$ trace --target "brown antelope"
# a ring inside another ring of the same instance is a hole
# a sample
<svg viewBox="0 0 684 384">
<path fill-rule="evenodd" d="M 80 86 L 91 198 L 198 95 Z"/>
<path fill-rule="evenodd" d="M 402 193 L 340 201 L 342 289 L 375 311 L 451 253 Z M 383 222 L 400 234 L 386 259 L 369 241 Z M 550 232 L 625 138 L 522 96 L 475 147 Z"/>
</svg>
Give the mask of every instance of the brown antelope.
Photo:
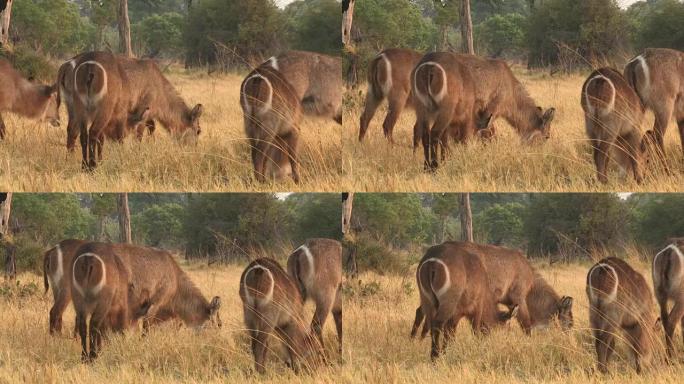
<svg viewBox="0 0 684 384">
<path fill-rule="evenodd" d="M 684 240 L 680 239 L 673 239 L 672 243 L 656 254 L 653 260 L 652 270 L 652 274 L 656 298 L 660 308 L 660 316 L 665 332 L 668 357 L 672 360 L 674 353 L 673 339 L 675 330 L 678 324 L 684 323 Z M 674 303 L 672 308 L 668 313 L 668 305 L 671 300 Z"/>
<path fill-rule="evenodd" d="M 112 54 L 103 52 L 89 52 L 79 56 L 74 69 L 74 107 L 75 127 L 79 127 L 84 163 L 84 167 L 91 169 L 97 165 L 96 148 L 101 147 L 106 130 L 112 130 L 108 137 L 123 138 L 127 131 L 126 126 L 131 124 L 131 118 L 134 126 L 142 121 L 157 120 L 177 138 L 195 140 L 200 133 L 199 118 L 202 113 L 202 105 L 198 104 L 194 108 L 190 109 L 152 61 L 146 60 L 122 59 Z"/>
<path fill-rule="evenodd" d="M 57 103 L 58 109 L 63 99 L 68 113 L 67 138 L 67 151 L 73 151 L 80 132 L 79 128 L 75 127 L 74 102 L 74 77 L 75 65 L 82 55 L 88 54 L 84 53 L 76 56 L 61 65 L 58 71 L 57 80 L 57 84 L 59 88 L 59 92 L 57 95 Z M 156 128 L 154 120 L 148 120 L 141 124 L 135 124 L 136 117 L 142 119 L 142 115 L 133 113 L 129 119 L 127 131 L 135 130 L 138 141 L 142 139 L 146 127 L 151 136 Z M 110 139 L 119 141 L 123 139 L 121 132 L 116 132 L 110 127 L 103 133 Z M 120 56 L 115 56 L 119 59 L 124 60 L 133 60 Z"/>
<path fill-rule="evenodd" d="M 408 107 L 413 108 L 413 100 L 411 96 L 411 72 L 422 58 L 423 54 L 413 50 L 407 49 L 393 48 L 382 51 L 370 62 L 368 70 L 368 88 L 366 96 L 365 109 L 360 119 L 359 142 L 364 139 L 368 126 L 381 102 L 386 98 L 388 102 L 388 112 L 383 123 L 383 131 L 386 138 L 393 144 L 393 129 L 404 108 Z"/>
<path fill-rule="evenodd" d="M 627 64 L 624 70 L 624 76 L 637 93 L 644 106 L 654 112 L 655 118 L 654 129 L 660 155 L 664 154 L 664 144 L 663 139 L 670 121 L 674 118 L 678 125 L 682 147 L 684 152 L 684 52 L 670 49 L 649 48 Z"/>
<path fill-rule="evenodd" d="M 241 275 L 239 293 L 243 306 L 245 323 L 251 338 L 251 348 L 257 372 L 264 373 L 269 339 L 274 333 L 286 345 L 290 361 L 290 365 L 293 369 L 298 370 L 300 360 L 304 360 L 307 366 L 315 365 L 322 354 L 322 349 L 312 334 L 308 332 L 303 315 L 303 299 L 295 283 L 275 260 L 264 258 L 259 258 L 249 264 Z"/>
<path fill-rule="evenodd" d="M 265 176 L 279 177 L 277 170 L 281 170 L 285 174 L 290 173 L 295 182 L 299 183 L 299 163 L 298 154 L 299 126 L 301 119 L 301 107 L 296 92 L 283 75 L 269 66 L 262 66 L 250 73 L 242 83 L 240 95 L 244 118 L 245 131 L 250 140 L 252 159 L 255 174 L 255 178 L 259 181 L 265 181 Z M 284 159 L 288 160 L 289 164 L 282 164 Z"/>
<path fill-rule="evenodd" d="M 647 151 L 647 141 L 642 139 L 641 127 L 644 117 L 644 109 L 638 96 L 623 76 L 617 70 L 610 68 L 600 68 L 591 73 L 582 87 L 581 104 L 585 114 L 586 131 L 592 143 L 598 180 L 604 184 L 608 181 L 606 170 L 608 161 L 611 156 L 615 159 L 623 172 L 632 175 L 637 183 L 641 183 L 643 179 L 643 168 Z"/>
<path fill-rule="evenodd" d="M 617 332 L 622 331 L 626 341 L 630 345 L 635 361 L 635 366 L 637 373 L 641 373 L 643 366 L 649 364 L 653 348 L 655 316 L 653 314 L 653 297 L 644 277 L 623 260 L 613 257 L 603 259 L 590 268 L 588 273 L 586 290 L 590 305 L 589 320 L 594 333 L 598 370 L 603 373 L 608 373 L 607 365 L 614 351 Z"/>
<path fill-rule="evenodd" d="M 567 330 L 573 327 L 573 317 L 572 310 L 573 298 L 568 296 L 559 296 L 547 282 L 540 275 L 536 273 L 523 253 L 516 250 L 490 245 L 484 245 L 468 242 L 446 242 L 451 248 L 474 254 L 480 257 L 486 268 L 494 298 L 497 303 L 508 306 L 511 310 L 517 307 L 517 313 L 516 317 L 521 327 L 526 334 L 530 334 L 532 329 L 548 327 L 551 322 L 558 321 L 562 330 Z M 410 337 L 415 337 L 424 317 L 421 307 L 418 306 Z M 424 338 L 428 331 L 426 322 L 420 335 Z"/>
<path fill-rule="evenodd" d="M 426 321 L 430 322 L 430 328 L 432 341 L 431 358 L 436 359 L 442 353 L 461 318 L 465 317 L 470 320 L 473 330 L 478 333 L 486 333 L 489 329 L 498 324 L 504 323 L 514 315 L 515 310 L 511 312 L 509 316 L 502 315 L 498 310 L 494 294 L 490 287 L 486 269 L 479 256 L 466 251 L 454 244 L 447 242 L 428 249 L 416 273 L 417 283 L 419 287 L 422 313 L 426 315 Z M 439 341 L 444 332 L 444 343 Z"/>
<path fill-rule="evenodd" d="M 475 130 L 474 96 L 474 82 L 470 71 L 463 65 L 455 54 L 444 52 L 429 53 L 423 57 L 411 73 L 412 89 L 415 98 L 416 116 L 416 123 L 414 129 L 414 147 L 417 147 L 419 136 L 422 142 L 425 160 L 424 164 L 425 170 L 434 170 L 438 167 L 437 152 L 437 145 L 445 140 L 447 131 L 450 125 L 454 125 L 466 137 Z"/>
<path fill-rule="evenodd" d="M 62 326 L 62 317 L 65 310 L 71 301 L 71 279 L 72 270 L 69 268 L 78 249 L 83 245 L 87 243 L 87 241 L 72 239 L 68 239 L 62 241 L 55 246 L 44 253 L 43 260 L 43 272 L 45 292 L 47 292 L 51 285 L 54 303 L 49 312 L 49 328 L 50 334 L 61 332 Z"/>
<path fill-rule="evenodd" d="M 19 72 L 15 70 L 9 62 L 0 58 L 0 102 L 0 140 L 5 138 L 6 127 L 3 119 L 1 113 L 7 111 L 29 118 L 41 121 L 48 121 L 54 126 L 59 126 L 59 113 L 56 98 L 56 88 L 53 86 L 41 85 L 24 78 Z"/>
<path fill-rule="evenodd" d="M 323 345 L 322 329 L 328 316 L 331 311 L 336 327 L 338 339 L 338 351 L 342 353 L 342 301 L 341 292 L 342 270 L 342 247 L 340 242 L 330 239 L 316 238 L 318 239 L 309 239 L 289 256 L 287 263 L 288 272 L 297 285 L 304 301 L 311 299 L 315 302 L 316 308 L 311 325 L 311 329 L 317 336 L 322 347 Z"/>
<path fill-rule="evenodd" d="M 303 112 L 308 115 L 330 118 L 342 125 L 342 91 L 344 86 L 342 78 L 342 63 L 341 58 L 313 52 L 291 50 L 284 52 L 277 56 L 271 57 L 258 68 L 270 67 L 278 71 L 293 88 L 302 106 Z"/>
</svg>

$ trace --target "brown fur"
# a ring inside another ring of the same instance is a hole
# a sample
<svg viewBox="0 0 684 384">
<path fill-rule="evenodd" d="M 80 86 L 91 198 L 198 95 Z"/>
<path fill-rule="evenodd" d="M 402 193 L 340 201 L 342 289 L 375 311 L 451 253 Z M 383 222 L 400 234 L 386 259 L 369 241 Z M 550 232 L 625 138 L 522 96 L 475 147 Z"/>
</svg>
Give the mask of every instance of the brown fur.
<svg viewBox="0 0 684 384">
<path fill-rule="evenodd" d="M 442 354 L 453 332 L 456 328 L 461 318 L 465 317 L 470 320 L 473 330 L 478 333 L 485 333 L 493 327 L 506 322 L 511 316 L 502 316 L 498 310 L 496 301 L 488 279 L 486 269 L 479 256 L 461 248 L 452 243 L 447 242 L 428 249 L 416 273 L 417 282 L 420 291 L 421 309 L 430 325 L 431 336 L 432 340 L 431 357 L 434 360 Z M 444 333 L 444 342 L 439 341 Z"/>
<path fill-rule="evenodd" d="M 298 154 L 299 126 L 301 119 L 301 106 L 295 90 L 281 73 L 269 66 L 263 65 L 250 73 L 242 83 L 240 96 L 244 119 L 245 131 L 250 141 L 252 158 L 255 176 L 258 181 L 265 181 L 266 177 L 281 178 L 290 173 L 295 182 L 299 183 L 299 158 Z"/>
<path fill-rule="evenodd" d="M 71 301 L 71 287 L 72 273 L 71 266 L 77 250 L 83 245 L 87 243 L 87 241 L 72 239 L 68 239 L 60 242 L 54 247 L 45 252 L 43 258 L 43 271 L 45 292 L 47 292 L 51 284 L 54 302 L 49 313 L 49 328 L 50 334 L 60 333 L 62 328 L 62 317 L 65 310 Z"/>
<path fill-rule="evenodd" d="M 503 247 L 465 242 L 446 242 L 450 247 L 479 256 L 485 265 L 490 286 L 496 302 L 507 306 L 511 309 L 517 307 L 517 319 L 524 332 L 529 334 L 533 328 L 544 328 L 557 319 L 562 329 L 566 330 L 571 328 L 573 324 L 573 317 L 572 310 L 573 298 L 568 296 L 560 297 L 553 289 L 540 275 L 536 273 L 523 253 L 519 251 Z M 418 307 L 410 337 L 415 337 L 423 319 L 423 315 Z M 428 329 L 424 326 L 422 336 L 426 335 Z"/>
<path fill-rule="evenodd" d="M 388 112 L 383 123 L 383 131 L 386 138 L 393 144 L 393 128 L 405 107 L 414 108 L 411 93 L 411 73 L 422 57 L 422 53 L 408 49 L 393 48 L 382 51 L 370 62 L 368 70 L 368 90 L 366 95 L 365 108 L 360 120 L 359 142 L 365 137 L 368 126 L 380 104 L 384 99 L 388 99 Z"/>
<path fill-rule="evenodd" d="M 450 126 L 454 126 L 465 138 L 475 131 L 474 110 L 474 93 L 475 85 L 471 74 L 467 67 L 463 65 L 455 54 L 442 52 L 437 53 L 429 53 L 423 57 L 411 73 L 412 89 L 415 98 L 416 114 L 417 118 L 414 128 L 414 148 L 418 146 L 419 137 L 422 142 L 424 153 L 424 166 L 426 170 L 434 170 L 438 167 L 437 152 L 437 145 L 446 139 L 446 134 Z M 446 156 L 442 153 L 442 159 Z"/>
<path fill-rule="evenodd" d="M 4 139 L 6 128 L 1 113 L 7 111 L 29 118 L 41 121 L 50 121 L 52 125 L 59 126 L 59 113 L 56 98 L 56 87 L 44 85 L 36 84 L 26 79 L 17 71 L 12 66 L 9 62 L 4 59 L 0 58 L 0 140 Z"/>
<path fill-rule="evenodd" d="M 317 305 L 311 325 L 311 329 L 317 336 L 321 345 L 323 345 L 322 330 L 328 315 L 332 312 L 336 327 L 338 339 L 338 351 L 342 353 L 342 295 L 341 291 L 342 269 L 342 246 L 340 242 L 330 239 L 315 238 L 306 240 L 304 244 L 289 256 L 287 263 L 288 272 L 297 285 L 304 301 L 311 299 Z M 310 252 L 313 265 L 309 263 L 304 246 Z"/>
<path fill-rule="evenodd" d="M 596 70 L 589 75 L 582 88 L 581 99 L 581 106 L 584 111 L 586 131 L 592 143 L 598 180 L 605 184 L 608 180 L 606 172 L 608 160 L 612 156 L 624 172 L 631 174 L 637 183 L 641 183 L 643 179 L 643 168 L 647 151 L 646 142 L 642 138 L 641 126 L 644 118 L 644 109 L 638 96 L 623 76 L 617 70 L 610 68 L 602 68 Z"/>
<path fill-rule="evenodd" d="M 75 125 L 80 131 L 81 144 L 83 155 L 84 167 L 91 169 L 97 165 L 96 150 L 99 146 L 100 152 L 97 157 L 101 159 L 101 147 L 105 136 L 121 139 L 127 134 L 126 126 L 136 126 L 143 121 L 159 120 L 175 137 L 196 139 L 200 131 L 198 120 L 203 110 L 200 103 L 192 109 L 188 108 L 173 87 L 164 77 L 154 63 L 148 60 L 123 59 L 109 53 L 101 52 L 89 52 L 79 56 L 76 62 L 74 109 Z M 101 98 L 96 98 L 101 93 Z"/>
<path fill-rule="evenodd" d="M 655 118 L 654 131 L 660 154 L 664 155 L 664 145 L 663 138 L 670 121 L 674 118 L 678 125 L 682 147 L 684 152 L 684 52 L 670 49 L 650 48 L 645 50 L 642 54 L 628 63 L 624 70 L 624 76 L 635 90 L 646 108 L 654 112 Z M 638 57 L 643 58 L 649 70 L 645 71 Z"/>
<path fill-rule="evenodd" d="M 239 295 L 243 303 L 244 317 L 245 324 L 250 334 L 252 350 L 255 363 L 255 369 L 260 373 L 265 373 L 265 367 L 266 355 L 269 348 L 268 344 L 270 336 L 275 334 L 283 341 L 287 348 L 291 367 L 297 370 L 302 359 L 308 366 L 315 365 L 322 352 L 320 346 L 313 337 L 308 334 L 303 315 L 303 299 L 295 283 L 275 260 L 264 258 L 260 258 L 250 263 L 241 276 L 240 281 Z"/>
<path fill-rule="evenodd" d="M 684 254 L 684 239 L 672 239 L 670 245 L 654 256 L 652 274 L 656 298 L 660 308 L 660 316 L 665 333 L 668 356 L 671 360 L 674 356 L 674 343 L 673 341 L 674 333 L 678 324 L 684 324 L 684 258 L 679 255 L 680 253 Z M 668 312 L 668 305 L 671 300 L 673 303 L 672 309 Z"/>
<path fill-rule="evenodd" d="M 590 269 L 587 276 L 587 294 L 590 304 L 589 319 L 594 335 L 598 369 L 604 373 L 608 372 L 607 364 L 613 352 L 618 331 L 622 331 L 634 354 L 636 372 L 640 373 L 644 365 L 649 364 L 653 347 L 652 343 L 654 339 L 653 328 L 655 321 L 653 314 L 653 300 L 651 292 L 643 276 L 621 259 L 612 257 L 601 260 Z"/>
<path fill-rule="evenodd" d="M 293 88 L 302 106 L 303 112 L 308 115 L 331 118 L 342 125 L 342 91 L 344 87 L 342 79 L 342 63 L 341 58 L 313 52 L 291 50 L 284 52 L 263 63 L 259 68 L 268 67 L 276 69 Z"/>
</svg>

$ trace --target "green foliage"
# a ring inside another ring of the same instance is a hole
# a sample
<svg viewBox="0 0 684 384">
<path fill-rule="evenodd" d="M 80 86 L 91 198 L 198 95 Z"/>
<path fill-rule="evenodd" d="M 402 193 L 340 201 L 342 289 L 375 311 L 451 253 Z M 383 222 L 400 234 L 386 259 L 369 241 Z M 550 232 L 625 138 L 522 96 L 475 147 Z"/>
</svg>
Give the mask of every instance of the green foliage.
<svg viewBox="0 0 684 384">
<path fill-rule="evenodd" d="M 634 236 L 640 242 L 650 247 L 662 247 L 668 238 L 677 237 L 682 237 L 684 233 L 684 201 L 681 194 L 650 194 L 646 195 L 636 195 L 629 198 L 634 205 Z"/>
<path fill-rule="evenodd" d="M 39 288 L 37 284 L 33 282 L 23 283 L 18 280 L 14 282 L 7 281 L 0 283 L 0 297 L 10 300 L 28 298 L 36 296 L 39 294 Z"/>
<path fill-rule="evenodd" d="M 157 247 L 162 246 L 169 248 L 175 248 L 181 246 L 183 242 L 183 223 L 186 213 L 184 207 L 176 203 L 166 203 L 147 207 L 139 213 L 132 215 L 131 219 L 132 223 L 134 242 L 141 244 L 146 244 Z"/>
<path fill-rule="evenodd" d="M 88 238 L 93 221 L 87 210 L 82 208 L 77 194 L 48 194 L 18 193 L 14 195 L 12 206 L 12 218 L 21 224 L 22 234 L 42 244 L 54 244 L 66 238 Z"/>
<path fill-rule="evenodd" d="M 51 63 L 47 58 L 24 46 L 17 46 L 10 54 L 9 52 L 0 50 L 0 56 L 3 57 L 11 62 L 13 67 L 21 73 L 26 78 L 34 78 L 45 83 L 49 83 L 54 81 L 54 76 L 57 70 L 56 66 Z"/>
<path fill-rule="evenodd" d="M 503 15 L 499 14 L 491 16 L 476 28 L 475 35 L 475 39 L 482 41 L 480 48 L 488 53 L 489 56 L 497 57 L 506 56 L 520 56 L 524 54 L 525 33 L 526 21 L 525 17 L 519 14 L 512 13 Z"/>
<path fill-rule="evenodd" d="M 368 236 L 360 236 L 354 240 L 353 245 L 356 249 L 358 271 L 374 271 L 379 274 L 383 275 L 388 274 L 403 274 L 407 272 L 413 260 L 407 258 L 404 252 L 399 252 L 388 247 L 386 243 Z"/>
<path fill-rule="evenodd" d="M 286 8 L 285 13 L 291 33 L 291 47 L 295 49 L 313 51 L 325 53 L 333 55 L 339 55 L 341 47 L 341 21 L 340 3 L 335 0 L 301 0 L 290 3 Z"/>
<path fill-rule="evenodd" d="M 84 50 L 87 46 L 92 28 L 89 22 L 81 17 L 78 6 L 71 1 L 63 0 L 25 0 L 14 3 L 12 10 L 11 34 L 18 37 L 22 43 L 37 51 L 54 55 L 72 54 Z"/>
<path fill-rule="evenodd" d="M 354 23 L 363 31 L 366 39 L 372 40 L 374 49 L 378 49 L 394 47 L 403 47 L 426 51 L 435 43 L 436 29 L 431 20 L 424 17 L 417 5 L 407 0 L 366 0 L 355 3 Z"/>
<path fill-rule="evenodd" d="M 154 14 L 146 17 L 136 24 L 132 25 L 132 40 L 141 45 L 137 50 L 139 54 L 156 56 L 160 54 L 167 57 L 177 57 L 184 51 L 183 38 L 184 18 L 181 14 L 174 12 L 159 14 Z"/>
<path fill-rule="evenodd" d="M 476 232 L 484 234 L 484 241 L 491 244 L 500 245 L 516 248 L 520 248 L 524 242 L 524 226 L 523 217 L 525 213 L 525 206 L 519 203 L 506 203 L 502 204 L 495 204 L 486 208 L 477 214 L 473 219 Z"/>
<path fill-rule="evenodd" d="M 660 0 L 649 2 L 640 2 L 636 3 L 629 9 L 628 13 L 633 29 L 633 38 L 637 47 L 641 49 L 649 47 L 670 48 L 684 50 L 684 2 L 676 0 Z"/>
<path fill-rule="evenodd" d="M 301 243 L 308 238 L 314 237 L 318 237 L 338 239 L 341 237 L 341 220 L 340 216 L 341 202 L 340 194 L 320 193 L 300 193 L 289 195 L 285 202 L 289 210 L 289 216 L 295 220 L 290 227 L 292 234 L 292 240 L 297 243 Z"/>
</svg>

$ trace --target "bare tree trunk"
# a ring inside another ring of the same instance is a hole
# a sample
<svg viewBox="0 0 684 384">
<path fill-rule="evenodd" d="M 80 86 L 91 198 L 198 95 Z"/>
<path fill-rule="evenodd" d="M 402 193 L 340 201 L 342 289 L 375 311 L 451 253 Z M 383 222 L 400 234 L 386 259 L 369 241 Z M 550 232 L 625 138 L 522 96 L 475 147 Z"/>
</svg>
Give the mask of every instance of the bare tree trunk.
<svg viewBox="0 0 684 384">
<path fill-rule="evenodd" d="M 125 243 L 132 243 L 131 227 L 130 222 L 130 212 L 128 202 L 128 193 L 120 193 L 118 199 L 119 226 L 120 232 L 120 242 Z"/>
<path fill-rule="evenodd" d="M 355 0 L 343 0 L 342 5 L 343 16 L 342 27 L 342 41 L 345 46 L 351 45 L 351 31 L 353 19 L 353 14 L 354 10 Z"/>
<path fill-rule="evenodd" d="M 11 206 L 13 192 L 9 192 L 0 194 L 0 239 L 9 234 Z"/>
<path fill-rule="evenodd" d="M 343 16 L 342 23 L 342 40 L 346 54 L 348 55 L 350 64 L 348 69 L 346 82 L 349 89 L 355 88 L 358 83 L 358 70 L 359 56 L 355 49 L 352 37 L 353 14 L 354 10 L 355 0 L 342 0 L 342 7 Z"/>
<path fill-rule="evenodd" d="M 461 21 L 461 32 L 462 36 L 463 52 L 470 54 L 475 54 L 473 40 L 473 28 L 471 15 L 470 0 L 461 0 L 461 13 L 460 17 Z"/>
<path fill-rule="evenodd" d="M 460 196 L 460 210 L 459 214 L 460 218 L 462 235 L 462 240 L 465 241 L 473 242 L 473 237 L 472 214 L 470 200 L 470 193 L 462 193 Z"/>
<path fill-rule="evenodd" d="M 0 0 L 0 46 L 5 47 L 9 46 L 9 33 L 11 16 L 11 12 L 13 0 Z"/>
<path fill-rule="evenodd" d="M 437 48 L 437 51 L 444 52 L 442 51 L 447 51 L 448 45 L 448 28 L 449 28 L 447 24 L 446 24 L 439 26 L 439 40 Z"/>
<path fill-rule="evenodd" d="M 130 26 L 130 22 L 128 12 L 128 0 L 119 0 L 118 21 L 119 40 L 119 44 L 120 52 L 124 55 L 128 57 L 133 57 L 131 41 Z"/>
<path fill-rule="evenodd" d="M 16 247 L 11 242 L 7 241 L 3 241 L 2 244 L 5 251 L 5 267 L 4 265 L 5 273 L 5 278 L 9 280 L 15 280 L 17 275 L 16 264 Z"/>
<path fill-rule="evenodd" d="M 343 198 L 342 211 L 342 233 L 345 234 L 349 233 L 351 228 L 351 220 L 352 210 L 353 204 L 354 192 L 350 192 L 348 193 L 343 193 L 342 200 Z"/>
</svg>

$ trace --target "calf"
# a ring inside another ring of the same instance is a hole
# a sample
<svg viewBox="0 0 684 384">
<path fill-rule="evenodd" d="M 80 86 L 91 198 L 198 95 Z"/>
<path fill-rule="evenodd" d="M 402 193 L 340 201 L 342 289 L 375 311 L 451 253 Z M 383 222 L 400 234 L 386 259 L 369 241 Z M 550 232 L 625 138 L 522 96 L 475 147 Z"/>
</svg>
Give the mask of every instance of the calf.
<svg viewBox="0 0 684 384">
<path fill-rule="evenodd" d="M 614 351 L 616 335 L 619 330 L 623 332 L 626 342 L 630 345 L 635 361 L 635 366 L 637 373 L 641 373 L 644 365 L 649 363 L 652 351 L 654 338 L 653 327 L 655 320 L 653 313 L 653 300 L 650 289 L 643 276 L 621 259 L 610 257 L 602 260 L 592 266 L 587 275 L 587 283 L 586 290 L 590 306 L 589 316 L 590 324 L 594 334 L 598 368 L 601 373 L 608 373 L 607 365 Z"/>
<path fill-rule="evenodd" d="M 265 373 L 265 364 L 269 338 L 275 333 L 286 345 L 290 361 L 290 366 L 297 371 L 302 359 L 309 367 L 316 364 L 316 360 L 322 355 L 322 349 L 313 336 L 307 331 L 303 314 L 303 299 L 296 284 L 275 260 L 264 258 L 260 258 L 250 263 L 241 275 L 240 282 L 239 294 L 243 304 L 244 320 L 251 337 L 251 346 L 256 372 Z"/>
<path fill-rule="evenodd" d="M 338 351 L 342 353 L 342 302 L 341 291 L 342 269 L 342 247 L 340 242 L 330 239 L 308 239 L 305 243 L 294 251 L 289 257 L 287 263 L 288 272 L 297 285 L 304 301 L 310 299 L 315 302 L 316 308 L 311 325 L 311 329 L 317 336 L 321 345 L 323 346 L 322 330 L 328 315 L 332 311 L 336 327 L 338 339 Z"/>
</svg>

